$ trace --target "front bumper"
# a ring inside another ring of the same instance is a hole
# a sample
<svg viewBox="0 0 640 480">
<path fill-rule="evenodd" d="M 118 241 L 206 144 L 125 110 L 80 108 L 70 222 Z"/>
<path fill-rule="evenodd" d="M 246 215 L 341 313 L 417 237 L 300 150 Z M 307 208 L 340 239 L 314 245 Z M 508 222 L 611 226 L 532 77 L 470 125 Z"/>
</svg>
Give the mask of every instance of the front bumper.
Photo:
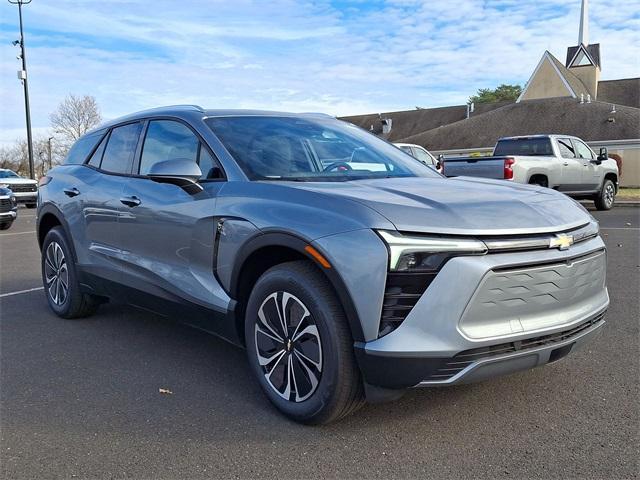
<svg viewBox="0 0 640 480">
<path fill-rule="evenodd" d="M 366 384 L 393 389 L 417 386 L 448 385 L 471 382 L 530 368 L 559 359 L 591 338 L 601 329 L 609 302 L 605 281 L 606 259 L 602 239 L 598 237 L 575 245 L 566 251 L 550 250 L 491 254 L 477 257 L 456 257 L 446 264 L 398 328 L 392 332 L 376 340 L 356 344 L 356 354 Z"/>
<path fill-rule="evenodd" d="M 18 203 L 29 204 L 33 204 L 37 203 L 38 195 L 37 191 L 33 192 L 13 192 L 13 194 L 16 199 Z"/>
<path fill-rule="evenodd" d="M 16 216 L 17 218 L 17 213 L 14 209 L 10 211 L 6 212 L 0 212 L 0 222 L 11 221 L 15 220 Z"/>
</svg>

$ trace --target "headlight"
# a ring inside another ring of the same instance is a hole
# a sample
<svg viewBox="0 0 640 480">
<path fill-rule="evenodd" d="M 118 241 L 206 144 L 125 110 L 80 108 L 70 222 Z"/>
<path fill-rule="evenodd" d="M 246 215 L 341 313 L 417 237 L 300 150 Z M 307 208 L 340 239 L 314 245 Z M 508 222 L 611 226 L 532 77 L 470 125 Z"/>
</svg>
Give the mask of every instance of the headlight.
<svg viewBox="0 0 640 480">
<path fill-rule="evenodd" d="M 10 198 L 11 202 L 14 207 L 17 206 L 17 201 L 16 197 L 12 195 Z"/>
<path fill-rule="evenodd" d="M 401 272 L 414 272 L 437 271 L 447 259 L 453 256 L 468 255 L 481 255 L 487 253 L 487 246 L 481 241 L 472 239 L 449 237 L 421 236 L 408 236 L 392 231 L 376 231 L 388 246 L 390 257 L 390 270 Z"/>
</svg>

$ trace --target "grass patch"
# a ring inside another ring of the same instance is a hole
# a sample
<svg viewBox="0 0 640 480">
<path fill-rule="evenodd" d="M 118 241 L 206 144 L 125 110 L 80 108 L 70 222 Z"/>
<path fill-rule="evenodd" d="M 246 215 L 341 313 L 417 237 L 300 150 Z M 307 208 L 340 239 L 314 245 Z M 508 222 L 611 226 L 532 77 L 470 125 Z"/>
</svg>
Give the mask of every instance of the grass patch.
<svg viewBox="0 0 640 480">
<path fill-rule="evenodd" d="M 617 198 L 621 199 L 625 199 L 640 200 L 640 188 L 620 188 L 618 193 Z"/>
</svg>

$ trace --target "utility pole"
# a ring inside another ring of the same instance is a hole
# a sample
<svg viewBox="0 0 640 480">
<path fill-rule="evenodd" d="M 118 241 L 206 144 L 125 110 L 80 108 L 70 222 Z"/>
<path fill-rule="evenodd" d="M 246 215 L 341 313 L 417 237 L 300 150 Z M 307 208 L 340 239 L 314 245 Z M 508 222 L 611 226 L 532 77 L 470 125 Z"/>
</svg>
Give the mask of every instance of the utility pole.
<svg viewBox="0 0 640 480">
<path fill-rule="evenodd" d="M 8 0 L 9 3 L 18 5 L 20 30 L 20 39 L 13 42 L 14 46 L 19 44 L 21 51 L 20 55 L 22 63 L 22 69 L 18 73 L 18 77 L 22 82 L 24 89 L 25 110 L 26 116 L 27 138 L 29 169 L 30 178 L 35 180 L 33 152 L 32 137 L 29 99 L 26 61 L 24 41 L 22 14 L 22 6 L 31 3 L 31 0 Z"/>
<path fill-rule="evenodd" d="M 49 170 L 53 169 L 52 168 L 52 139 L 55 137 L 49 137 L 48 140 L 48 156 Z"/>
</svg>

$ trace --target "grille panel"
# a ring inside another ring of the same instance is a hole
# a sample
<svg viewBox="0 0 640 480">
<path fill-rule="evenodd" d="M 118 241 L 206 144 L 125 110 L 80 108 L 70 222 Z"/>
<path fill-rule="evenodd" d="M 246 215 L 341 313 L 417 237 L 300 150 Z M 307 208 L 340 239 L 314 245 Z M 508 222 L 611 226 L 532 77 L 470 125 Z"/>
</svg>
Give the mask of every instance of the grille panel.
<svg viewBox="0 0 640 480">
<path fill-rule="evenodd" d="M 35 192 L 37 191 L 37 187 L 34 183 L 33 185 L 27 184 L 23 185 L 19 184 L 14 184 L 16 185 L 9 185 L 8 189 L 9 188 L 14 192 L 18 193 L 31 192 Z"/>
<path fill-rule="evenodd" d="M 439 381 L 448 380 L 472 364 L 480 360 L 551 345 L 568 340 L 593 326 L 603 320 L 606 312 L 602 312 L 593 318 L 570 329 L 552 334 L 531 338 L 515 342 L 511 342 L 480 348 L 467 350 L 459 353 L 437 370 L 429 377 L 424 381 Z"/>
<path fill-rule="evenodd" d="M 5 212 L 12 211 L 10 210 L 14 207 L 10 199 L 8 198 L 2 198 L 4 199 L 0 199 L 0 212 L 4 213 Z"/>
</svg>

